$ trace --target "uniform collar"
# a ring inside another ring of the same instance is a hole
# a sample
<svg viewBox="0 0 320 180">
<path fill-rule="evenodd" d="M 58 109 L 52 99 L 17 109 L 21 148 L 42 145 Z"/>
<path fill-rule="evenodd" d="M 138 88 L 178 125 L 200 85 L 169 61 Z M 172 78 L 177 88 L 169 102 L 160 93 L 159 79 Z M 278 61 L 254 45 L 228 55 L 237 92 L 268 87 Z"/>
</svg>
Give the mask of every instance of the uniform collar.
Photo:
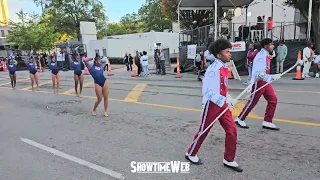
<svg viewBox="0 0 320 180">
<path fill-rule="evenodd" d="M 215 61 L 222 64 L 224 67 L 228 67 L 228 63 L 225 63 L 219 59 L 216 58 Z"/>
</svg>

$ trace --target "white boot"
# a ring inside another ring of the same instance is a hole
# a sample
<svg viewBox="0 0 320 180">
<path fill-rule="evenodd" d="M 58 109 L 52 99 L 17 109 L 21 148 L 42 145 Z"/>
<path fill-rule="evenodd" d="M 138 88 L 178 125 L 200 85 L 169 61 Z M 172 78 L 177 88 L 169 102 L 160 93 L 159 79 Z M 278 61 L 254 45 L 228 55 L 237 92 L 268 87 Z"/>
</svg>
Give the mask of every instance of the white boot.
<svg viewBox="0 0 320 180">
<path fill-rule="evenodd" d="M 319 78 L 319 73 L 316 73 L 316 76 L 314 77 Z"/>
</svg>

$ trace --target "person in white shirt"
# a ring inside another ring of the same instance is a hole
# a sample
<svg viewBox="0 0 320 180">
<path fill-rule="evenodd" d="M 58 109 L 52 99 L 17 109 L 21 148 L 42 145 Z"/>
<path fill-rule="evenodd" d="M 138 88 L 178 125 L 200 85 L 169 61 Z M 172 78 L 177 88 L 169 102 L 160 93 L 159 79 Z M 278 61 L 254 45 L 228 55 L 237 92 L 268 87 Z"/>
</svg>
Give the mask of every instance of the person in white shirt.
<svg viewBox="0 0 320 180">
<path fill-rule="evenodd" d="M 148 59 L 147 52 L 145 51 L 143 51 L 143 55 L 140 59 L 141 64 L 143 69 L 144 76 L 145 76 L 149 75 L 148 66 L 149 62 L 148 64 Z"/>
<path fill-rule="evenodd" d="M 212 65 L 212 63 L 215 59 L 214 55 L 210 53 L 208 49 L 209 45 L 207 45 L 207 49 L 204 53 L 204 69 L 206 69 L 211 63 Z"/>
<path fill-rule="evenodd" d="M 225 150 L 223 162 L 224 166 L 228 167 L 235 171 L 242 172 L 242 169 L 235 161 L 237 138 L 237 129 L 233 121 L 232 114 L 229 109 L 218 118 L 219 114 L 221 114 L 228 106 L 232 107 L 237 104 L 237 101 L 230 96 L 228 92 L 228 66 L 227 62 L 229 62 L 231 58 L 230 50 L 232 47 L 229 41 L 225 39 L 218 39 L 209 47 L 210 51 L 214 54 L 217 59 L 208 67 L 203 80 L 202 92 L 203 96 L 202 105 L 202 119 L 200 127 L 198 131 L 194 137 L 193 143 L 189 147 L 186 153 L 185 158 L 192 163 L 198 165 L 203 163 L 197 155 L 200 148 L 203 142 L 207 136 L 209 132 L 212 127 L 208 128 L 211 123 L 217 118 L 224 130 L 226 134 L 225 141 Z M 203 132 L 207 128 L 209 129 L 203 133 Z M 202 136 L 198 137 L 200 133 Z"/>
<path fill-rule="evenodd" d="M 310 77 L 309 74 L 311 63 L 312 63 L 314 54 L 312 49 L 313 47 L 313 43 L 308 43 L 307 48 L 306 46 L 303 50 L 303 54 L 302 58 L 304 67 L 303 70 L 302 76 L 303 78 L 306 77 Z"/>
<path fill-rule="evenodd" d="M 318 78 L 319 78 L 320 66 L 320 55 L 317 55 L 314 61 L 314 69 L 315 77 Z"/>
<path fill-rule="evenodd" d="M 103 56 L 102 61 L 104 69 L 105 72 L 107 70 L 108 72 L 108 58 L 105 56 Z"/>
</svg>

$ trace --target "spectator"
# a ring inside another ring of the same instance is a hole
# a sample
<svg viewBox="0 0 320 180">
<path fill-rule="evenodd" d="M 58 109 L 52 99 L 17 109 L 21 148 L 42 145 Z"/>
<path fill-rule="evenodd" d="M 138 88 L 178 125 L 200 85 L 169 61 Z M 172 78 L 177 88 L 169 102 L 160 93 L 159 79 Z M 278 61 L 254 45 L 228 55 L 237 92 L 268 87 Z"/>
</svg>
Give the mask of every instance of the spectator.
<svg viewBox="0 0 320 180">
<path fill-rule="evenodd" d="M 270 38 L 272 39 L 272 34 L 273 24 L 272 17 L 269 17 L 267 22 L 268 24 L 268 33 Z"/>
<path fill-rule="evenodd" d="M 165 58 L 164 54 L 163 49 L 161 49 L 159 58 L 160 60 L 160 64 L 161 74 L 164 75 L 166 74 L 165 67 Z"/>
<path fill-rule="evenodd" d="M 203 50 L 202 52 L 201 50 L 199 54 L 196 54 L 195 63 L 198 70 L 198 81 L 202 81 L 203 80 L 199 77 L 201 77 L 201 73 L 203 65 Z"/>
<path fill-rule="evenodd" d="M 130 70 L 129 65 L 129 58 L 127 52 L 124 57 L 124 62 L 127 68 L 127 72 L 128 71 Z"/>
<path fill-rule="evenodd" d="M 102 63 L 104 67 L 104 71 L 108 71 L 108 58 L 105 56 L 103 56 L 101 62 L 102 60 Z"/>
<path fill-rule="evenodd" d="M 204 67 L 207 68 L 208 66 L 207 60 L 211 54 L 208 49 L 210 45 L 211 44 L 207 44 L 207 48 L 205 52 L 204 53 Z"/>
<path fill-rule="evenodd" d="M 143 51 L 143 55 L 140 59 L 141 64 L 143 69 L 144 75 L 144 76 L 148 76 L 149 75 L 148 68 L 148 63 L 149 65 L 148 60 L 147 52 L 145 51 Z"/>
<path fill-rule="evenodd" d="M 132 71 L 133 58 L 131 54 L 129 54 L 129 62 L 128 63 L 130 71 Z"/>
<path fill-rule="evenodd" d="M 303 69 L 302 77 L 304 78 L 305 77 L 310 77 L 309 74 L 311 63 L 313 60 L 313 58 L 314 54 L 312 49 L 313 47 L 313 43 L 310 42 L 306 45 L 308 46 L 304 48 L 303 51 L 302 55 L 303 65 L 304 66 Z"/>
<path fill-rule="evenodd" d="M 138 72 L 137 73 L 139 77 L 141 75 L 141 71 L 142 67 L 140 61 L 140 56 L 138 51 L 136 51 L 135 61 L 136 67 L 137 65 L 137 70 Z"/>
<path fill-rule="evenodd" d="M 314 62 L 314 69 L 315 77 L 318 78 L 319 78 L 320 66 L 320 55 L 318 54 L 315 59 Z"/>
<path fill-rule="evenodd" d="M 277 63 L 277 68 L 276 72 L 277 74 L 280 73 L 280 74 L 283 73 L 283 66 L 285 59 L 286 59 L 288 50 L 287 51 L 287 46 L 285 45 L 283 40 L 281 40 L 278 47 L 277 48 L 277 55 L 276 59 Z"/>
<path fill-rule="evenodd" d="M 246 67 L 248 70 L 248 75 L 249 73 L 248 79 L 246 84 L 249 84 L 249 82 L 251 79 L 252 71 L 252 67 L 253 61 L 255 57 L 257 54 L 261 49 L 259 44 L 251 44 L 248 49 L 249 49 L 247 56 L 247 62 Z"/>
</svg>

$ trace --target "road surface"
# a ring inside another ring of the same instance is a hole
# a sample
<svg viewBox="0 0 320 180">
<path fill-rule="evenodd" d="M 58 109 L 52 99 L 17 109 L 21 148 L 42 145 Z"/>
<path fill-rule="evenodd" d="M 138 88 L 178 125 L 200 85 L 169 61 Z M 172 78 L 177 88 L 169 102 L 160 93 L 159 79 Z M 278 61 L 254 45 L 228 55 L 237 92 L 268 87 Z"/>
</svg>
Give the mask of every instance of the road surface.
<svg viewBox="0 0 320 180">
<path fill-rule="evenodd" d="M 121 68 L 113 71 L 115 75 L 109 77 L 110 87 L 110 103 L 109 117 L 103 117 L 103 105 L 99 106 L 96 117 L 91 116 L 91 111 L 95 98 L 92 80 L 91 76 L 85 76 L 85 86 L 82 98 L 74 96 L 73 85 L 73 72 L 61 72 L 61 95 L 52 94 L 50 75 L 48 71 L 40 74 L 40 91 L 34 92 L 30 91 L 30 82 L 27 71 L 21 71 L 17 72 L 18 81 L 16 90 L 11 90 L 7 73 L 0 71 L 0 115 L 1 119 L 0 132 L 0 180 L 7 180 L 109 180 L 123 178 L 133 180 L 205 180 L 209 179 L 220 180 L 246 180 L 250 179 L 268 180 L 272 179 L 285 180 L 305 179 L 310 180 L 320 179 L 320 121 L 319 117 L 320 101 L 320 79 L 307 79 L 303 81 L 295 81 L 287 76 L 274 83 L 279 102 L 274 121 L 282 130 L 278 132 L 268 131 L 261 128 L 266 103 L 263 98 L 246 121 L 250 129 L 238 129 L 238 140 L 236 160 L 244 169 L 244 173 L 237 173 L 223 167 L 224 139 L 225 134 L 219 123 L 215 124 L 200 150 L 198 154 L 205 163 L 201 166 L 190 165 L 190 173 L 169 173 L 165 174 L 155 173 L 142 174 L 138 173 L 131 173 L 131 161 L 150 162 L 185 161 L 184 155 L 200 124 L 201 102 L 201 82 L 196 81 L 196 76 L 184 73 L 182 78 L 176 78 L 172 75 L 161 76 L 153 75 L 146 77 L 131 77 L 131 73 Z M 233 96 L 237 96 L 245 87 L 237 80 L 229 80 L 230 92 Z M 234 117 L 240 112 L 244 102 L 232 110 Z"/>
</svg>

